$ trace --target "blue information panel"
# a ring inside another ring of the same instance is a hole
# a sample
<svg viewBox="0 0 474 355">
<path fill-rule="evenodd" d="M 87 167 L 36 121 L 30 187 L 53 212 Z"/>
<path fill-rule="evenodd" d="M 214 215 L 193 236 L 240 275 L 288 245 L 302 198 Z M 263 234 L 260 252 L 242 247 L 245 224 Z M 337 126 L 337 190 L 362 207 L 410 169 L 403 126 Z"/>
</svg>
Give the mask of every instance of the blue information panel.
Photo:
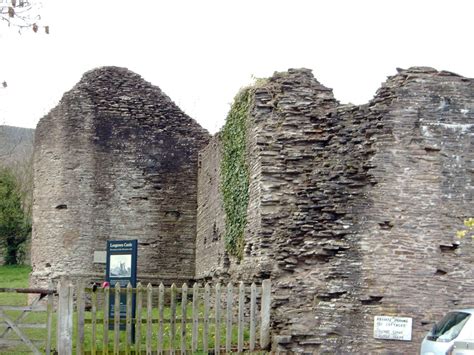
<svg viewBox="0 0 474 355">
<path fill-rule="evenodd" d="M 106 275 L 106 279 L 110 284 L 111 290 L 109 304 L 109 318 L 114 319 L 115 313 L 115 296 L 113 290 L 116 284 L 119 283 L 122 289 L 126 288 L 129 282 L 136 289 L 137 277 L 137 240 L 122 240 L 120 241 L 107 241 L 107 252 Z M 126 293 L 121 293 L 120 300 L 120 319 L 126 319 Z M 135 318 L 136 297 L 134 292 L 132 299 L 132 318 Z M 121 330 L 125 330 L 125 324 L 121 322 L 120 327 Z M 113 320 L 109 324 L 110 329 L 113 329 Z"/>
</svg>

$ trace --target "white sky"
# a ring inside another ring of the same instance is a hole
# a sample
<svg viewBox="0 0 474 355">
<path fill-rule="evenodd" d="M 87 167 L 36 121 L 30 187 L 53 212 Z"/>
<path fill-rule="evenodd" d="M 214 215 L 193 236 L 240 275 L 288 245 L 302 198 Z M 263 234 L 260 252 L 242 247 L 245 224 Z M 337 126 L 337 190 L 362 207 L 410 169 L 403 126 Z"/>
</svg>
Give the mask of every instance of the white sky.
<svg viewBox="0 0 474 355">
<path fill-rule="evenodd" d="M 361 104 L 370 100 L 387 76 L 396 73 L 395 67 L 432 66 L 439 70 L 449 70 L 468 77 L 474 77 L 474 0 L 427 1 L 419 0 L 328 0 L 322 1 L 286 0 L 218 0 L 214 1 L 152 0 L 129 1 L 115 0 L 43 0 L 43 22 L 50 25 L 51 35 L 35 34 L 26 31 L 21 35 L 0 24 L 0 82 L 7 81 L 9 86 L 5 89 L 0 88 L 0 124 L 35 127 L 39 119 L 58 103 L 63 93 L 74 86 L 85 71 L 104 65 L 124 66 L 134 71 L 164 91 L 188 114 L 213 133 L 222 126 L 233 98 L 239 88 L 248 84 L 252 77 L 268 77 L 275 71 L 301 67 L 311 68 L 316 78 L 324 85 L 333 88 L 336 98 L 343 102 Z"/>
</svg>

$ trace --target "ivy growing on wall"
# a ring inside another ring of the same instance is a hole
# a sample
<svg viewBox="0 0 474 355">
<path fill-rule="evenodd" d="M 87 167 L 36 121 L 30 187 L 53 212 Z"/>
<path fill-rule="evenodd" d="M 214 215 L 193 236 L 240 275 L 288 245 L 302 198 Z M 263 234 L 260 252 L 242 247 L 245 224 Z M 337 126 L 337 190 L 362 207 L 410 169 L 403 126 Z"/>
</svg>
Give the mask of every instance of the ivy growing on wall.
<svg viewBox="0 0 474 355">
<path fill-rule="evenodd" d="M 249 198 L 249 171 L 246 159 L 246 148 L 247 126 L 248 117 L 252 96 L 251 89 L 247 88 L 238 93 L 236 97 L 229 113 L 224 127 L 221 134 L 223 153 L 221 164 L 221 188 L 224 203 L 226 232 L 224 237 L 226 250 L 229 254 L 241 259 L 243 255 L 244 243 L 244 232 L 247 221 L 247 210 Z"/>
</svg>

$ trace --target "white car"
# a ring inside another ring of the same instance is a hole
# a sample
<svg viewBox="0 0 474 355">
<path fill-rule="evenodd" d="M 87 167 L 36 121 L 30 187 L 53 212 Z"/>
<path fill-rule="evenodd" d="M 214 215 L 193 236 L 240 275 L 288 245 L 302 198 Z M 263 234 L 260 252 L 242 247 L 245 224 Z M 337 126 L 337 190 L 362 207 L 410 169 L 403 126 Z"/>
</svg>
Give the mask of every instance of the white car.
<svg viewBox="0 0 474 355">
<path fill-rule="evenodd" d="M 453 345 L 452 355 L 474 355 L 474 340 L 469 341 L 467 340 L 465 341 L 455 341 Z"/>
<path fill-rule="evenodd" d="M 452 311 L 445 315 L 440 321 L 435 324 L 430 332 L 424 338 L 421 345 L 420 355 L 449 355 L 454 352 L 454 342 L 473 340 L 474 338 L 474 308 L 472 309 L 465 309 Z"/>
</svg>

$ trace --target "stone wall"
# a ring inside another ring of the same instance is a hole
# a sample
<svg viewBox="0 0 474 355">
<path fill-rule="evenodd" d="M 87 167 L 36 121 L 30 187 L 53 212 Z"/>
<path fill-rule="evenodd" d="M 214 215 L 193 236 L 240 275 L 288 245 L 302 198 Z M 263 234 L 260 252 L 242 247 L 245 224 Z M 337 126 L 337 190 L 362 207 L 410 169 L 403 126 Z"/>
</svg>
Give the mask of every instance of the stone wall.
<svg viewBox="0 0 474 355">
<path fill-rule="evenodd" d="M 471 239 L 460 241 L 453 237 L 457 228 L 461 227 L 463 218 L 474 215 L 473 171 L 474 165 L 473 135 L 474 131 L 474 92 L 471 80 L 446 72 L 438 72 L 429 68 L 413 68 L 409 70 L 400 70 L 398 75 L 390 78 L 378 92 L 376 97 L 369 105 L 368 118 L 373 121 L 380 121 L 379 133 L 372 136 L 375 152 L 371 160 L 372 167 L 370 172 L 377 184 L 366 188 L 371 203 L 363 209 L 359 221 L 359 239 L 363 274 L 362 302 L 369 303 L 364 310 L 367 317 L 384 313 L 413 317 L 413 340 L 411 344 L 390 343 L 390 348 L 415 352 L 423 337 L 435 321 L 449 309 L 471 307 L 474 301 L 473 291 L 474 285 L 472 266 L 474 252 Z M 388 346 L 382 341 L 372 343 L 371 350 L 380 351 Z M 370 326 L 366 325 L 364 332 L 369 334 Z"/>
<path fill-rule="evenodd" d="M 63 97 L 59 105 L 39 122 L 36 132 L 34 164 L 35 163 L 32 261 L 33 267 L 32 284 L 65 273 L 80 276 L 104 278 L 104 266 L 93 265 L 93 251 L 105 250 L 107 240 L 139 239 L 138 260 L 139 279 L 146 281 L 186 280 L 194 278 L 197 195 L 197 167 L 198 151 L 209 141 L 209 134 L 183 112 L 158 88 L 146 82 L 137 75 L 125 69 L 106 67 L 87 72 L 78 84 Z"/>
<path fill-rule="evenodd" d="M 197 277 L 229 278 L 251 280 L 271 276 L 274 284 L 273 321 L 274 349 L 282 351 L 329 353 L 416 353 L 423 335 L 446 310 L 472 304 L 472 243 L 468 240 L 459 242 L 452 236 L 464 217 L 474 214 L 472 190 L 473 133 L 472 80 L 426 68 L 411 68 L 389 78 L 369 104 L 361 106 L 341 105 L 335 100 L 330 90 L 319 84 L 308 70 L 291 70 L 286 73 L 278 73 L 254 90 L 254 104 L 250 114 L 248 135 L 251 199 L 248 210 L 249 224 L 246 233 L 246 250 L 252 250 L 239 262 L 230 258 L 208 257 L 204 247 L 198 258 Z M 219 182 L 219 138 L 215 137 L 211 145 L 201 153 L 199 180 L 205 190 L 199 191 L 197 244 L 210 239 L 218 226 L 210 251 L 225 255 L 222 239 L 224 222 L 221 197 L 215 195 Z M 373 318 L 377 315 L 413 317 L 413 340 L 409 342 L 378 340 L 373 339 Z"/>
<path fill-rule="evenodd" d="M 64 273 L 91 278 L 103 278 L 104 267 L 92 264 L 93 251 L 103 250 L 108 239 L 139 239 L 139 278 L 143 281 L 258 281 L 271 277 L 273 285 L 272 324 L 273 350 L 303 353 L 376 353 L 405 354 L 417 352 L 422 338 L 433 322 L 449 309 L 472 306 L 474 246 L 471 240 L 458 240 L 453 236 L 465 217 L 474 215 L 473 190 L 474 152 L 472 148 L 474 107 L 472 79 L 428 68 L 409 68 L 388 79 L 366 106 L 342 105 L 305 68 L 276 74 L 252 89 L 253 100 L 247 123 L 246 159 L 250 177 L 244 252 L 242 261 L 227 254 L 224 244 L 225 225 L 220 172 L 223 148 L 219 133 L 212 138 L 197 123 L 180 111 L 166 95 L 128 70 L 110 67 L 90 71 L 38 125 L 35 141 L 35 181 L 33 215 L 32 283 L 37 284 Z M 373 339 L 373 320 L 376 315 L 412 317 L 414 325 L 412 342 Z"/>
<path fill-rule="evenodd" d="M 198 194 L 198 211 L 196 245 L 196 280 L 219 280 L 224 281 L 230 278 L 237 280 L 244 279 L 259 282 L 263 279 L 268 277 L 273 264 L 269 250 L 271 246 L 261 233 L 261 210 L 262 191 L 261 178 L 262 170 L 260 161 L 261 157 L 257 152 L 260 148 L 257 138 L 261 129 L 255 121 L 249 121 L 247 129 L 248 133 L 246 145 L 246 159 L 248 164 L 250 180 L 249 189 L 249 202 L 247 210 L 247 223 L 245 229 L 245 239 L 244 258 L 240 261 L 228 254 L 224 246 L 225 222 L 225 213 L 222 200 L 220 167 L 222 156 L 222 144 L 220 135 L 216 134 L 207 147 L 202 150 L 199 157 Z"/>
<path fill-rule="evenodd" d="M 222 196 L 219 191 L 220 183 L 220 175 L 221 147 L 218 134 L 211 139 L 208 146 L 201 150 L 199 157 L 198 200 L 197 223 L 196 254 L 196 276 L 201 279 L 211 279 L 217 274 L 218 276 L 229 263 L 228 256 L 225 250 L 223 240 L 225 228 L 224 218 L 225 214 L 223 207 Z"/>
</svg>

